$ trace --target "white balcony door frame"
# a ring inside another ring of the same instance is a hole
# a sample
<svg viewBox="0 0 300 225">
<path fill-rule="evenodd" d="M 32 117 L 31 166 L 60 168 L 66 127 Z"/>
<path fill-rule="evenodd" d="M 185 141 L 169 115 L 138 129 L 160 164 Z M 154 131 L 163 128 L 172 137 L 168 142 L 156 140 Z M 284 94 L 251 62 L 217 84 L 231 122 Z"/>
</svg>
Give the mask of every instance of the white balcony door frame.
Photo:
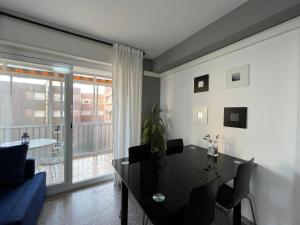
<svg viewBox="0 0 300 225">
<path fill-rule="evenodd" d="M 110 174 L 74 183 L 73 180 L 73 142 L 72 138 L 73 136 L 72 132 L 73 124 L 73 73 L 71 69 L 70 73 L 65 75 L 65 93 L 64 91 L 65 97 L 65 126 L 65 141 L 66 145 L 65 150 L 65 171 L 64 169 L 65 177 L 65 182 L 60 184 L 52 185 L 48 187 L 47 195 L 51 195 L 70 190 L 75 189 L 94 184 L 114 179 L 113 178 L 113 174 Z"/>
<path fill-rule="evenodd" d="M 65 131 L 64 138 L 65 147 L 64 150 L 64 182 L 62 183 L 50 185 L 47 188 L 47 195 L 51 195 L 62 192 L 82 187 L 89 185 L 94 184 L 113 179 L 113 174 L 110 174 L 95 178 L 86 180 L 79 182 L 73 183 L 72 179 L 73 165 L 73 152 L 72 129 L 73 117 L 72 113 L 73 109 L 73 66 L 71 65 L 54 62 L 50 61 L 50 60 L 24 56 L 25 55 L 14 54 L 2 52 L 0 48 L 0 58 L 2 58 L 10 60 L 14 60 L 22 62 L 38 64 L 50 66 L 55 67 L 59 66 L 69 70 L 69 72 L 65 74 L 64 79 L 65 86 L 64 91 L 65 100 L 64 103 L 64 109 L 65 113 L 64 120 Z"/>
</svg>

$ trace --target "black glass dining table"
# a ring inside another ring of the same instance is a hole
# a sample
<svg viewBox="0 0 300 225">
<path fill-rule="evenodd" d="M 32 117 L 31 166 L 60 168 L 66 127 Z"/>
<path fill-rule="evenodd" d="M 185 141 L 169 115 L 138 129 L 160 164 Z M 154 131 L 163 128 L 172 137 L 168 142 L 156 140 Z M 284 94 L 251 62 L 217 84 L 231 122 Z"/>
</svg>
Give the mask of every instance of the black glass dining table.
<svg viewBox="0 0 300 225">
<path fill-rule="evenodd" d="M 207 149 L 192 145 L 182 147 L 184 148 L 176 154 L 155 156 L 148 160 L 133 163 L 129 163 L 128 158 L 117 159 L 112 162 L 116 172 L 122 180 L 121 222 L 121 225 L 127 225 L 128 221 L 128 189 L 140 205 L 148 217 L 154 225 L 162 225 L 179 210 L 186 206 L 188 203 L 190 193 L 193 188 L 203 186 L 207 184 L 218 177 L 220 181 L 220 185 L 229 181 L 235 177 L 239 164 L 246 161 L 221 153 L 216 157 L 212 157 L 207 154 Z M 241 225 L 241 205 L 239 204 L 234 209 L 234 213 L 233 217 L 234 225 Z M 159 201 L 153 196 L 162 196 Z"/>
</svg>

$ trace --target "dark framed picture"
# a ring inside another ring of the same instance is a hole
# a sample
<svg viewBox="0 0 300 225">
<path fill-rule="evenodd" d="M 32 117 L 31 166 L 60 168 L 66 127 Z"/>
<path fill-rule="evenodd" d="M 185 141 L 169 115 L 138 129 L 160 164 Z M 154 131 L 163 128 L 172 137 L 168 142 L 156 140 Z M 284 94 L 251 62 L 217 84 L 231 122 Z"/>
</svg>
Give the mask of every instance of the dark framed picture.
<svg viewBox="0 0 300 225">
<path fill-rule="evenodd" d="M 247 107 L 225 107 L 224 110 L 224 126 L 231 127 L 242 128 L 246 129 L 247 127 Z"/>
<path fill-rule="evenodd" d="M 196 77 L 194 79 L 194 93 L 203 92 L 208 91 L 209 89 L 209 75 L 207 74 L 202 76 Z"/>
</svg>

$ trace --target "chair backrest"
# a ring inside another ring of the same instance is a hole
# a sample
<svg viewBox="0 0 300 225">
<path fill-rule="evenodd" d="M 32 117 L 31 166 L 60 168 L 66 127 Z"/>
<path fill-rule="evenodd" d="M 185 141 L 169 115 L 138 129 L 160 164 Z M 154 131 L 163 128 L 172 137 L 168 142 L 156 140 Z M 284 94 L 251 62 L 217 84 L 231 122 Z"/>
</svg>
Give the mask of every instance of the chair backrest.
<svg viewBox="0 0 300 225">
<path fill-rule="evenodd" d="M 241 200 L 249 194 L 249 188 L 250 180 L 254 163 L 254 158 L 253 158 L 247 162 L 240 164 L 238 168 L 236 176 L 234 179 L 234 185 L 233 202 L 233 206 L 234 206 L 241 202 Z"/>
<path fill-rule="evenodd" d="M 220 182 L 219 178 L 216 178 L 205 186 L 197 187 L 199 188 L 194 188 L 191 192 L 190 197 L 185 216 L 184 221 L 184 225 L 210 225 L 214 220 L 215 216 L 215 212 L 216 198 L 218 191 L 220 183 Z"/>
<path fill-rule="evenodd" d="M 129 148 L 129 162 L 132 163 L 138 162 L 146 160 L 149 160 L 151 157 L 151 149 L 150 145 L 140 145 L 138 146 L 134 146 Z"/>
<path fill-rule="evenodd" d="M 168 140 L 167 143 L 167 155 L 171 154 L 178 153 L 182 152 L 183 148 L 183 139 L 171 139 L 173 140 Z"/>
</svg>

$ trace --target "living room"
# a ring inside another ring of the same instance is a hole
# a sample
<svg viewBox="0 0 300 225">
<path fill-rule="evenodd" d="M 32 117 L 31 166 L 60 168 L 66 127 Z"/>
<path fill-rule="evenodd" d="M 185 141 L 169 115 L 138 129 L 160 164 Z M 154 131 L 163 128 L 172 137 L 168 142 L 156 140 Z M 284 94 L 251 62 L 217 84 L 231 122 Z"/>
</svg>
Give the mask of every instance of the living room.
<svg viewBox="0 0 300 225">
<path fill-rule="evenodd" d="M 300 0 L 274 1 L 243 0 L 207 1 L 142 1 L 132 0 L 124 2 L 90 1 L 36 1 L 0 0 L 0 225 L 17 224 L 77 224 L 129 225 L 142 224 L 165 225 L 223 224 L 299 225 L 300 195 L 299 113 L 300 27 Z"/>
</svg>

